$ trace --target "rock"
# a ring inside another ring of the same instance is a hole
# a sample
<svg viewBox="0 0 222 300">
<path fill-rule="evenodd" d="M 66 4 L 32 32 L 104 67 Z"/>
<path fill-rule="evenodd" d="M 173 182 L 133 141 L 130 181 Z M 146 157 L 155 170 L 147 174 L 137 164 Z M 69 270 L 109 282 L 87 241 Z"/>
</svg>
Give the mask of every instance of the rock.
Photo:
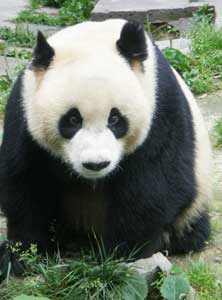
<svg viewBox="0 0 222 300">
<path fill-rule="evenodd" d="M 144 277 L 147 281 L 149 292 L 153 290 L 151 285 L 158 277 L 158 273 L 161 272 L 169 273 L 171 269 L 172 265 L 171 263 L 162 253 L 158 252 L 151 257 L 146 259 L 141 259 L 127 265 L 134 268 L 138 273 Z M 187 300 L 196 300 L 196 291 L 191 287 L 188 295 Z"/>
<path fill-rule="evenodd" d="M 130 20 L 136 20 L 145 23 L 148 17 L 149 21 L 153 23 L 158 22 L 168 22 L 173 20 L 177 20 L 183 18 L 191 17 L 194 12 L 201 7 L 205 3 L 201 2 L 191 2 L 187 0 L 168 1 L 164 0 L 155 1 L 151 0 L 142 0 L 138 1 L 132 0 L 100 0 L 96 5 L 92 13 L 91 19 L 99 21 L 104 20 L 108 18 L 122 18 Z"/>
<path fill-rule="evenodd" d="M 197 299 L 196 294 L 196 292 L 191 286 L 190 289 L 187 299 L 188 300 L 196 300 Z"/>
<path fill-rule="evenodd" d="M 141 259 L 129 264 L 131 267 L 135 268 L 137 272 L 143 276 L 144 276 L 147 281 L 148 285 L 148 287 L 150 286 L 152 282 L 156 280 L 159 272 L 167 272 L 167 274 L 170 270 L 172 265 L 169 261 L 162 253 L 158 252 L 151 257 L 146 259 Z"/>
</svg>

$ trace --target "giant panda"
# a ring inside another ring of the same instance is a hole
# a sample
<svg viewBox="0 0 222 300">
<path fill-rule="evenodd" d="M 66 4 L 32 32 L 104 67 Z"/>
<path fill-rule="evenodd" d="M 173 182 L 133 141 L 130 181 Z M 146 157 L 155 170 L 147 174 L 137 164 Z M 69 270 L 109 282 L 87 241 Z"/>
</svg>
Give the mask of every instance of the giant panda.
<svg viewBox="0 0 222 300">
<path fill-rule="evenodd" d="M 100 22 L 87 22 L 63 29 L 46 40 L 42 33 L 38 33 L 36 46 L 31 61 L 15 82 L 6 109 L 3 140 L 0 152 L 0 205 L 7 219 L 7 241 L 1 244 L 0 253 L 1 267 L 4 272 L 10 259 L 16 275 L 20 272 L 15 256 L 9 254 L 8 243 L 13 244 L 20 242 L 24 250 L 32 243 L 37 244 L 39 251 L 52 253 L 55 245 L 54 240 L 63 248 L 70 242 L 79 245 L 88 241 L 91 232 L 100 237 L 108 251 L 117 250 L 118 255 L 126 257 L 135 247 L 139 248 L 134 257 L 148 257 L 157 251 L 167 251 L 172 254 L 187 253 L 200 250 L 206 244 L 210 231 L 208 205 L 211 198 L 211 152 L 208 134 L 205 128 L 202 117 L 192 94 L 177 72 L 169 65 L 160 51 L 145 32 L 143 26 L 136 22 L 117 19 Z M 54 232 L 50 229 L 53 223 Z"/>
</svg>

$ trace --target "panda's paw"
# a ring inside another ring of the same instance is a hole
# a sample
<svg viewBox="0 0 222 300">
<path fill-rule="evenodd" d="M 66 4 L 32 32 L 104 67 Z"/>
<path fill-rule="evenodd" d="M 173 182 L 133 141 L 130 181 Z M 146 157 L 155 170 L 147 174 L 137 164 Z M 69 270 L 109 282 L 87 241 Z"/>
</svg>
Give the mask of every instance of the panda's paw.
<svg viewBox="0 0 222 300">
<path fill-rule="evenodd" d="M 23 264 L 19 261 L 19 255 L 13 251 L 13 248 L 10 242 L 6 241 L 2 241 L 1 243 L 0 241 L 0 282 L 2 281 L 10 274 L 17 276 L 22 276 L 24 272 L 24 268 Z"/>
</svg>

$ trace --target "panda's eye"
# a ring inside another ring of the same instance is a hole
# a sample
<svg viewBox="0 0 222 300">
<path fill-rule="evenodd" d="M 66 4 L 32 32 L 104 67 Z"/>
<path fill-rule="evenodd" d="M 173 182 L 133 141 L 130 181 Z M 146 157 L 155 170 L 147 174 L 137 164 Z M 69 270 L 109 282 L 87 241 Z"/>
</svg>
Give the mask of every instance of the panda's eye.
<svg viewBox="0 0 222 300">
<path fill-rule="evenodd" d="M 76 108 L 72 108 L 63 115 L 60 120 L 58 125 L 59 127 L 60 134 L 65 138 L 68 139 L 70 139 L 81 129 L 83 120 L 81 115 L 78 109 Z"/>
<path fill-rule="evenodd" d="M 81 119 L 74 115 L 70 117 L 69 120 L 70 125 L 76 127 L 74 126 L 79 126 L 81 123 Z"/>
<path fill-rule="evenodd" d="M 109 120 L 109 126 L 114 126 L 118 124 L 119 120 L 120 119 L 118 115 L 114 115 L 110 117 Z"/>
<path fill-rule="evenodd" d="M 111 130 L 117 139 L 122 137 L 125 136 L 128 130 L 128 121 L 126 117 L 127 116 L 122 115 L 118 108 L 112 108 L 108 119 L 108 123 L 107 127 Z"/>
</svg>

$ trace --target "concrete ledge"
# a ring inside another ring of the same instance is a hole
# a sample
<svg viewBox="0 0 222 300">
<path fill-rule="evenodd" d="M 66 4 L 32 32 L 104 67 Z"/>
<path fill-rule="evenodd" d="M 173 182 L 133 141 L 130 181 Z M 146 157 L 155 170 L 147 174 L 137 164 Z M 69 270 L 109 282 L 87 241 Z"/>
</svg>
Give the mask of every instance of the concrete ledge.
<svg viewBox="0 0 222 300">
<path fill-rule="evenodd" d="M 189 2 L 189 0 L 179 0 L 175 1 L 157 0 L 156 1 L 150 0 L 142 0 L 138 1 L 132 0 L 100 0 L 96 5 L 92 13 L 91 19 L 96 21 L 100 21 L 104 20 L 108 18 L 123 18 L 129 20 L 136 20 L 142 23 L 145 23 L 148 17 L 150 22 L 168 22 L 173 20 L 177 20 L 183 18 L 191 17 L 194 12 L 206 3 L 202 2 Z"/>
<path fill-rule="evenodd" d="M 0 26 L 4 26 L 6 21 L 15 17 L 16 17 L 19 12 L 24 9 L 28 6 L 29 2 L 28 0 L 1 0 L 0 19 Z"/>
</svg>

